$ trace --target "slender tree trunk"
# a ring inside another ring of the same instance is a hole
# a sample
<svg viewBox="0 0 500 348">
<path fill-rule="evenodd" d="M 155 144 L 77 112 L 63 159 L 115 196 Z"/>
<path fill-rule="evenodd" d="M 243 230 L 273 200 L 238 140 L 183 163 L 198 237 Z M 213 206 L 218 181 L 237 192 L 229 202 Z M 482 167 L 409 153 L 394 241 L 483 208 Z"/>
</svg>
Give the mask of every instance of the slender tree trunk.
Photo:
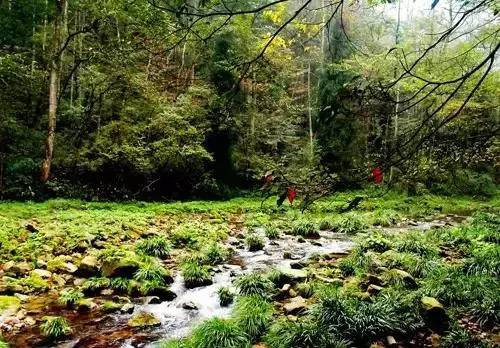
<svg viewBox="0 0 500 348">
<path fill-rule="evenodd" d="M 399 122 L 399 108 L 400 94 L 400 90 L 399 86 L 396 86 L 396 100 L 394 120 L 394 129 L 393 142 L 393 146 L 397 146 Z M 398 45 L 400 41 L 401 9 L 401 0 L 398 1 L 397 24 L 395 34 L 395 44 Z M 393 166 L 390 167 L 389 182 L 392 181 L 394 170 Z M 394 75 L 396 76 L 397 72 L 395 69 Z"/>
<path fill-rule="evenodd" d="M 48 129 L 45 147 L 45 155 L 41 169 L 41 179 L 42 183 L 47 182 L 50 178 L 53 155 L 58 102 L 59 86 L 61 62 L 61 25 L 65 23 L 65 18 L 66 0 L 58 0 L 56 3 L 56 13 L 54 21 L 54 35 L 52 44 L 53 48 L 50 70 L 49 99 Z"/>
<path fill-rule="evenodd" d="M 311 65 L 309 61 L 308 68 L 307 83 L 308 83 L 307 87 L 308 93 L 308 116 L 309 130 L 310 150 L 311 160 L 313 159 L 314 153 L 313 134 L 312 121 L 312 117 L 311 96 Z"/>
</svg>

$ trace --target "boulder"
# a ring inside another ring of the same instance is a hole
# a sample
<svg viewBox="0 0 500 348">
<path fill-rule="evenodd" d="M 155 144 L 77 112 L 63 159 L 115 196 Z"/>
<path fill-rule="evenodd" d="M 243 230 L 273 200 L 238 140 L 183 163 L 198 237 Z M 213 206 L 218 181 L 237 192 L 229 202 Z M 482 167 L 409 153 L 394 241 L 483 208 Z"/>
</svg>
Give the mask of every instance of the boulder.
<svg viewBox="0 0 500 348">
<path fill-rule="evenodd" d="M 52 277 L 52 272 L 46 270 L 40 269 L 33 269 L 35 270 L 31 271 L 31 274 L 34 274 L 38 276 L 43 279 L 47 279 Z"/>
<path fill-rule="evenodd" d="M 123 259 L 121 260 L 108 262 L 104 262 L 101 269 L 102 275 L 105 277 L 118 277 L 133 278 L 134 273 L 140 268 L 137 261 L 129 259 Z"/>
<path fill-rule="evenodd" d="M 424 296 L 421 300 L 421 305 L 423 312 L 423 317 L 428 326 L 433 330 L 439 332 L 443 332 L 448 328 L 449 324 L 449 319 L 443 306 L 436 298 Z"/>
<path fill-rule="evenodd" d="M 282 268 L 278 271 L 282 272 L 284 276 L 288 279 L 293 282 L 301 282 L 307 279 L 307 272 L 303 270 L 300 270 L 288 268 Z"/>
<path fill-rule="evenodd" d="M 78 267 L 77 274 L 78 276 L 83 277 L 89 277 L 94 276 L 99 274 L 100 270 L 100 269 L 97 257 L 90 255 L 86 255 L 81 261 Z"/>
<path fill-rule="evenodd" d="M 15 263 L 9 270 L 5 270 L 5 268 L 4 267 L 4 271 L 9 272 L 9 271 L 18 275 L 22 275 L 29 272 L 33 269 L 31 265 L 27 262 L 23 261 L 24 262 Z"/>
<path fill-rule="evenodd" d="M 198 307 L 192 302 L 186 302 L 182 304 L 182 308 L 188 310 L 198 310 Z"/>
<path fill-rule="evenodd" d="M 397 269 L 393 269 L 393 271 L 397 273 L 401 278 L 407 287 L 411 288 L 413 289 L 418 287 L 416 280 L 414 279 L 412 275 L 407 272 L 403 270 Z"/>
<path fill-rule="evenodd" d="M 145 305 L 152 304 L 160 304 L 162 302 L 159 297 L 155 296 L 148 296 L 144 298 L 143 302 Z"/>
<path fill-rule="evenodd" d="M 61 269 L 67 273 L 73 274 L 74 273 L 78 270 L 78 267 L 74 265 L 74 264 L 70 262 L 67 262 L 63 265 L 65 266 Z"/>
<path fill-rule="evenodd" d="M 133 313 L 135 306 L 135 305 L 131 303 L 127 303 L 123 305 L 120 310 L 122 313 L 126 313 L 130 314 Z"/>
<path fill-rule="evenodd" d="M 162 302 L 165 301 L 170 301 L 174 300 L 177 296 L 174 292 L 165 287 L 157 287 L 149 289 L 145 295 L 150 296 L 155 296 L 159 298 Z"/>
<path fill-rule="evenodd" d="M 306 267 L 307 265 L 308 264 L 304 261 L 295 261 L 290 263 L 290 267 L 293 269 L 302 269 Z"/>
<path fill-rule="evenodd" d="M 75 304 L 75 308 L 78 312 L 83 313 L 89 312 L 97 308 L 97 305 L 90 299 L 86 299 L 85 298 L 78 300 Z"/>
<path fill-rule="evenodd" d="M 368 283 L 376 285 L 381 286 L 385 283 L 384 282 L 379 276 L 373 274 L 369 274 L 368 277 Z"/>
<path fill-rule="evenodd" d="M 307 303 L 306 303 L 305 299 L 300 296 L 298 296 L 291 299 L 290 302 L 284 304 L 283 307 L 285 314 L 290 315 L 295 315 L 300 314 L 306 311 L 307 307 Z"/>
<path fill-rule="evenodd" d="M 161 325 L 161 321 L 152 314 L 147 312 L 140 312 L 132 317 L 128 322 L 129 327 L 152 327 Z"/>
<path fill-rule="evenodd" d="M 39 231 L 39 230 L 35 224 L 31 222 L 25 225 L 26 230 L 32 233 L 35 233 Z"/>
<path fill-rule="evenodd" d="M 370 295 L 377 294 L 383 290 L 383 287 L 374 284 L 370 284 L 367 289 L 367 291 Z"/>
</svg>

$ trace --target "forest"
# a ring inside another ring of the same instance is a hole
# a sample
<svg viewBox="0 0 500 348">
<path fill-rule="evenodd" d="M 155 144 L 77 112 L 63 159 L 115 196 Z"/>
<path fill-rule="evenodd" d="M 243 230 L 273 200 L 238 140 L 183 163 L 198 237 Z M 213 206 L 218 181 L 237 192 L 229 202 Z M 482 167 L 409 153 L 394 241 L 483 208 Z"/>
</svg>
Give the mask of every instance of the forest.
<svg viewBox="0 0 500 348">
<path fill-rule="evenodd" d="M 500 346 L 500 85 L 500 2 L 491 0 L 0 0 L 0 347 L 292 348 L 407 347 L 487 348 Z"/>
</svg>

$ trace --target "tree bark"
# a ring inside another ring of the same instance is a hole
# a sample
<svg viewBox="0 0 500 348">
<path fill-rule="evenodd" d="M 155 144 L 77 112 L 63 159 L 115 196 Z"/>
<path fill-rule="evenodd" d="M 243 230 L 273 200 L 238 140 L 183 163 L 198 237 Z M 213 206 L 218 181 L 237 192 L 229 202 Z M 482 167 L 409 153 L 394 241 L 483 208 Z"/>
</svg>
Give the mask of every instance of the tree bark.
<svg viewBox="0 0 500 348">
<path fill-rule="evenodd" d="M 46 183 L 50 178 L 53 155 L 58 102 L 59 85 L 61 62 L 61 52 L 62 30 L 61 25 L 66 23 L 65 15 L 66 13 L 66 0 L 56 0 L 56 12 L 53 25 L 54 25 L 54 35 L 52 41 L 52 47 L 53 49 L 50 70 L 49 99 L 48 130 L 45 145 L 45 155 L 41 169 L 41 182 Z"/>
</svg>

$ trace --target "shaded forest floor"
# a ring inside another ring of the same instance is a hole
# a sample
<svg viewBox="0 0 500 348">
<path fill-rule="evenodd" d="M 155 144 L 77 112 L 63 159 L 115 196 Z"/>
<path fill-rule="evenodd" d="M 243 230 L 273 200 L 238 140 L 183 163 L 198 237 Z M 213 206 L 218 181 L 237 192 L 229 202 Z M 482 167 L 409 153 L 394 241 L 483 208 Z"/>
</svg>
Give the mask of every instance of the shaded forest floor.
<svg viewBox="0 0 500 348">
<path fill-rule="evenodd" d="M 211 283 L 216 284 L 217 309 L 225 319 L 219 323 L 212 319 L 199 326 L 189 340 L 164 343 L 168 347 L 210 347 L 210 335 L 218 335 L 222 327 L 240 340 L 236 347 L 256 343 L 271 347 L 394 346 L 433 346 L 474 347 L 498 344 L 500 251 L 498 230 L 500 205 L 498 196 L 486 200 L 428 195 L 409 197 L 391 191 L 382 197 L 365 199 L 354 212 L 338 213 L 356 195 L 373 196 L 373 191 L 344 192 L 317 202 L 304 215 L 295 207 L 276 208 L 270 199 L 262 206 L 259 198 L 239 198 L 228 201 L 171 203 L 102 203 L 71 200 L 51 200 L 43 203 L 7 202 L 0 204 L 0 262 L 2 266 L 0 286 L 0 327 L 3 337 L 15 347 L 56 346 L 54 342 L 72 339 L 75 347 L 119 347 L 125 342 L 138 346 L 164 337 L 165 318 L 158 318 L 147 310 L 196 289 L 209 289 Z M 186 311 L 203 310 L 192 303 L 178 303 Z M 64 316 L 73 332 L 64 329 L 64 325 L 54 319 Z M 262 269 L 252 268 L 250 262 L 261 263 Z M 227 272 L 228 280 L 218 283 Z M 229 309 L 223 312 L 219 301 Z"/>
</svg>

